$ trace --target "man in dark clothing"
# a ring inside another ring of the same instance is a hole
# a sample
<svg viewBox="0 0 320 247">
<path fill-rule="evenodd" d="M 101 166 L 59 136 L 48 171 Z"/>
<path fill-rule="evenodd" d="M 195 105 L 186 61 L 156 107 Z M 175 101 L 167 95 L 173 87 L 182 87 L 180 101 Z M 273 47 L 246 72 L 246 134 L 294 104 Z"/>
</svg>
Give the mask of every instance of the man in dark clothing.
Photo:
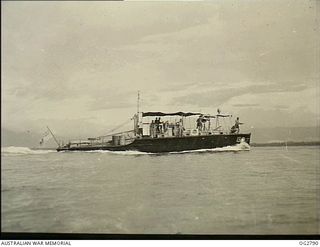
<svg viewBox="0 0 320 247">
<path fill-rule="evenodd" d="M 240 123 L 239 118 L 238 116 L 237 119 L 235 121 L 235 125 L 234 126 L 238 135 L 239 131 L 240 133 L 240 130 L 239 125 L 243 123 Z"/>
<path fill-rule="evenodd" d="M 196 122 L 197 122 L 197 129 L 201 130 L 202 128 L 202 115 L 200 115 Z"/>
<path fill-rule="evenodd" d="M 203 116 L 201 120 L 202 124 L 202 128 L 205 132 L 206 128 L 206 125 L 207 119 Z"/>
<path fill-rule="evenodd" d="M 158 119 L 158 130 L 161 135 L 162 133 L 162 124 L 160 116 Z"/>
</svg>

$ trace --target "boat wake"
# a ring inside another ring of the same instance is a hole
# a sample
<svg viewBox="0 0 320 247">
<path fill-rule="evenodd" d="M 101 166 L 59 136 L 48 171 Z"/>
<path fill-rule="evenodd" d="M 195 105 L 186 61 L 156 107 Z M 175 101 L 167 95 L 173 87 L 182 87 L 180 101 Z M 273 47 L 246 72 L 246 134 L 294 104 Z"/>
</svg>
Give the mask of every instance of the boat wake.
<svg viewBox="0 0 320 247">
<path fill-rule="evenodd" d="M 147 155 L 158 154 L 156 153 L 152 153 L 137 151 L 131 150 L 123 151 L 119 151 L 101 150 L 93 150 L 89 151 L 71 151 L 73 152 L 67 151 L 60 151 L 60 153 L 93 153 L 111 154 L 128 155 Z"/>
<path fill-rule="evenodd" d="M 30 155 L 41 155 L 51 153 L 56 153 L 56 150 L 43 149 L 41 150 L 31 149 L 27 147 L 21 147 L 12 146 L 8 147 L 1 147 L 1 153 L 3 156 L 7 156 Z M 218 148 L 206 149 L 190 150 L 173 152 L 169 152 L 169 154 L 173 154 L 194 153 L 217 152 L 227 152 L 250 151 L 250 145 L 244 142 L 239 143 L 233 146 L 229 146 Z M 82 151 L 64 152 L 61 153 L 101 153 L 121 155 L 161 155 L 161 153 L 152 153 L 137 151 L 130 150 L 126 151 L 119 151 L 99 150 L 93 151 Z M 167 152 L 163 154 L 168 154 Z"/>
<path fill-rule="evenodd" d="M 196 153 L 213 152 L 234 152 L 245 151 L 249 151 L 250 149 L 250 145 L 245 142 L 242 142 L 233 146 L 229 146 L 218 148 L 207 149 L 189 150 L 177 152 L 169 152 L 174 154 L 185 153 Z"/>
<path fill-rule="evenodd" d="M 1 154 L 6 156 L 23 155 L 27 155 L 32 154 L 30 155 L 35 155 L 51 153 L 57 152 L 54 150 L 47 150 L 49 149 L 41 150 L 37 150 L 31 149 L 27 147 L 21 147 L 12 146 L 8 147 L 1 147 Z"/>
</svg>

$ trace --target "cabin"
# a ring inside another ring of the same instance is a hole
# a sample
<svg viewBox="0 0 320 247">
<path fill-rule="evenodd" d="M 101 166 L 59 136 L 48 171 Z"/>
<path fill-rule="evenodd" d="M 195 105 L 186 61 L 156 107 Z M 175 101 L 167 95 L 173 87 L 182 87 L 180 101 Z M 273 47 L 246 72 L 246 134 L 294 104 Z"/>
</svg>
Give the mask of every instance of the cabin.
<svg viewBox="0 0 320 247">
<path fill-rule="evenodd" d="M 230 133 L 231 126 L 228 126 L 231 124 L 225 121 L 221 121 L 221 119 L 229 118 L 229 122 L 232 115 L 228 114 L 221 114 L 220 112 L 216 115 L 212 115 L 199 113 L 185 112 L 166 113 L 160 112 L 142 112 L 134 115 L 134 131 L 136 136 L 143 138 L 157 138 L 174 137 L 193 136 L 204 135 L 223 134 Z"/>
</svg>

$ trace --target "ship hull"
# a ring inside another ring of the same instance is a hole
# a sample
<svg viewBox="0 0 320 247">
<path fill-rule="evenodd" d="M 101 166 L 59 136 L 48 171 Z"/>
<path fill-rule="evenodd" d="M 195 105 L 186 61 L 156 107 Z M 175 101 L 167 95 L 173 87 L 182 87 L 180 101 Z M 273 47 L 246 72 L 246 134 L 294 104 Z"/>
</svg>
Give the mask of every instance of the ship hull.
<svg viewBox="0 0 320 247">
<path fill-rule="evenodd" d="M 135 139 L 132 143 L 126 145 L 104 146 L 93 146 L 69 147 L 61 147 L 56 150 L 59 151 L 93 151 L 98 150 L 121 151 L 126 151 L 131 150 L 152 153 L 178 152 L 183 151 L 205 149 L 209 149 L 222 147 L 231 146 L 235 145 L 241 142 L 241 139 L 244 139 L 246 143 L 250 144 L 250 140 L 251 134 L 226 134 L 208 135 L 192 136 L 176 137 L 154 138 L 139 138 Z"/>
</svg>

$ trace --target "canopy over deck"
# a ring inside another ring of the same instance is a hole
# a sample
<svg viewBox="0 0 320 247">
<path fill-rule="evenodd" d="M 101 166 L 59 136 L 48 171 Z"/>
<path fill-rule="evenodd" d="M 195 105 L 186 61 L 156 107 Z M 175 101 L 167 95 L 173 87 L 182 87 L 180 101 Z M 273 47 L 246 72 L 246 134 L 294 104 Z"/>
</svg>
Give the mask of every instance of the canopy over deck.
<svg viewBox="0 0 320 247">
<path fill-rule="evenodd" d="M 143 112 L 142 115 L 142 117 L 155 116 L 181 116 L 185 117 L 199 115 L 204 115 L 202 116 L 210 118 L 221 117 L 229 117 L 233 115 L 228 114 L 222 114 L 212 115 L 200 113 L 186 112 L 178 112 L 172 113 L 154 112 Z"/>
<path fill-rule="evenodd" d="M 142 115 L 142 117 L 153 116 L 185 116 L 185 117 L 189 116 L 198 115 L 202 115 L 201 113 L 197 113 L 187 112 L 188 113 L 182 112 L 169 113 L 157 112 L 143 112 Z"/>
</svg>

